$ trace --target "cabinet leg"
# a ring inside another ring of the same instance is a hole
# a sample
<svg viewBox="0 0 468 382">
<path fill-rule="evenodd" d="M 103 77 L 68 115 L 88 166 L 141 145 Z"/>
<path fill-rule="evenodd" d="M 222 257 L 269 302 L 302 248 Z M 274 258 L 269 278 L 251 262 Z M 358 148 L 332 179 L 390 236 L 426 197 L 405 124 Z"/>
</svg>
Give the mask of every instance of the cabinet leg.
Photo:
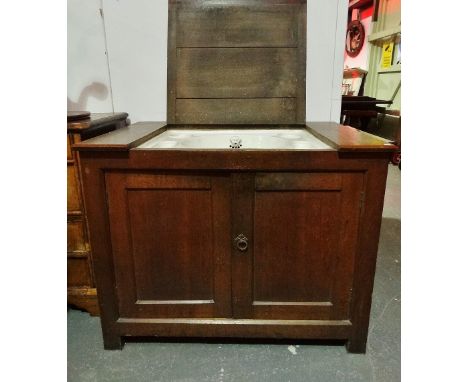
<svg viewBox="0 0 468 382">
<path fill-rule="evenodd" d="M 117 335 L 109 334 L 103 334 L 104 348 L 106 350 L 121 350 L 123 347 L 123 342 L 121 337 Z"/>
<path fill-rule="evenodd" d="M 346 346 L 348 353 L 365 354 L 366 352 L 366 348 L 367 338 L 363 338 L 365 339 L 351 339 L 347 341 Z"/>
</svg>

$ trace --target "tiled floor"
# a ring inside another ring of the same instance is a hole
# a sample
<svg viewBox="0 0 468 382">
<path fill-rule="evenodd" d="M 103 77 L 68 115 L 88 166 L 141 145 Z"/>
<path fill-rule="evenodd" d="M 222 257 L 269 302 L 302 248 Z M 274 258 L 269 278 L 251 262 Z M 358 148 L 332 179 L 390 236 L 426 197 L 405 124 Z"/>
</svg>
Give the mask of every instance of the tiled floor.
<svg viewBox="0 0 468 382">
<path fill-rule="evenodd" d="M 99 319 L 75 310 L 68 311 L 68 378 L 69 382 L 80 381 L 144 381 L 216 381 L 220 382 L 267 381 L 308 381 L 333 382 L 370 381 L 381 382 L 400 381 L 400 172 L 396 166 L 390 166 L 386 194 L 377 265 L 367 351 L 365 355 L 348 354 L 343 345 L 323 344 L 298 344 L 294 342 L 281 344 L 193 343 L 162 342 L 127 343 L 122 351 L 103 351 Z"/>
</svg>

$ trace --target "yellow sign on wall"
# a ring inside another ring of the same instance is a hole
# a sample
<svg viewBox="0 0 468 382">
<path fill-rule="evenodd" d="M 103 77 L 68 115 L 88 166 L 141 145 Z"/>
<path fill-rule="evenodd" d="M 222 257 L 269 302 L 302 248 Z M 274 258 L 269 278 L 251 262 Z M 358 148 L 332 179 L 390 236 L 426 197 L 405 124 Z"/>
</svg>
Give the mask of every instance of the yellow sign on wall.
<svg viewBox="0 0 468 382">
<path fill-rule="evenodd" d="M 381 63 L 381 68 L 385 69 L 391 67 L 392 63 L 393 54 L 394 46 L 394 42 L 392 41 L 393 42 L 388 42 L 383 44 L 382 50 Z"/>
</svg>

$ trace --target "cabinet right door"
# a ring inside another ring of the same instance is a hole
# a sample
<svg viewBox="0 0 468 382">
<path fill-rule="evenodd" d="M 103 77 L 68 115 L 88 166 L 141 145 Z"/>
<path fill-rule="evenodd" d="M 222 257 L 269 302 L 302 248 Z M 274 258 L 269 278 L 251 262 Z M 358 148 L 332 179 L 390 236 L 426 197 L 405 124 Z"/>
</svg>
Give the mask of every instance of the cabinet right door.
<svg viewBox="0 0 468 382">
<path fill-rule="evenodd" d="M 363 173 L 321 172 L 317 173 L 259 173 L 255 175 L 240 177 L 234 184 L 239 188 L 233 216 L 241 212 L 240 217 L 233 220 L 233 235 L 245 234 L 249 241 L 247 251 L 233 244 L 233 315 L 238 318 L 318 320 L 339 320 L 348 319 L 355 259 L 357 251 L 361 202 L 363 186 Z M 240 192 L 250 186 L 250 192 Z"/>
</svg>

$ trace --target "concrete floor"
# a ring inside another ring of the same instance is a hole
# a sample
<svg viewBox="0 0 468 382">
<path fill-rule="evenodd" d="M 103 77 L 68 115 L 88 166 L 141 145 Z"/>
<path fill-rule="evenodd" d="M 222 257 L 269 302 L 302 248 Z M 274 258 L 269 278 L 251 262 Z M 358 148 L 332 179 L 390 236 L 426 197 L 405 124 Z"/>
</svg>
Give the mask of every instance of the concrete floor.
<svg viewBox="0 0 468 382">
<path fill-rule="evenodd" d="M 308 381 L 333 382 L 370 381 L 381 382 L 400 381 L 400 172 L 397 167 L 390 165 L 385 201 L 369 331 L 368 348 L 366 355 L 348 354 L 342 344 L 309 344 L 293 342 L 276 344 L 242 343 L 197 343 L 163 342 L 127 343 L 122 351 L 103 351 L 99 319 L 91 317 L 86 313 L 74 310 L 68 310 L 68 381 L 110 381 L 115 382 L 132 381 L 162 381 L 166 382 L 213 381 L 221 382 L 268 381 Z"/>
</svg>

